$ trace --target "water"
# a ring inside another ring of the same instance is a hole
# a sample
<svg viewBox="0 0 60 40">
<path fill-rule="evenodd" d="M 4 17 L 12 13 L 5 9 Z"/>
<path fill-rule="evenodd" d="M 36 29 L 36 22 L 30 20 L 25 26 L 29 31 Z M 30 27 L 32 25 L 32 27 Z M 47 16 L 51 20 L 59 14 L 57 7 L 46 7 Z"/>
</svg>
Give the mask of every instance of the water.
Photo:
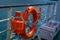
<svg viewBox="0 0 60 40">
<path fill-rule="evenodd" d="M 44 0 L 38 1 L 40 0 L 30 0 L 32 1 L 24 0 L 12 0 L 14 1 L 10 0 L 9 1 L 7 0 L 0 0 L 0 5 L 10 5 L 23 4 L 27 4 L 40 3 L 45 2 Z M 41 13 L 42 18 L 40 19 L 38 24 L 37 25 L 39 28 L 42 23 L 43 25 L 43 23 L 46 18 L 47 10 L 48 6 L 35 6 L 39 12 L 39 8 L 42 7 L 43 11 L 42 9 L 42 15 Z M 10 9 L 6 8 L 0 8 L 0 20 L 7 18 L 8 18 L 8 10 Z M 17 8 L 12 8 L 12 16 L 14 16 L 15 12 L 18 11 L 24 12 L 24 10 L 28 7 L 17 7 L 19 8 L 15 7 Z M 3 21 L 5 22 L 1 22 L 0 25 L 0 31 L 6 30 L 7 28 L 7 21 Z M 6 31 L 5 33 L 0 34 L 0 40 L 5 40 L 7 35 Z M 48 1 L 49 0 L 47 0 L 47 1 Z M 14 38 L 16 40 L 17 38 L 16 39 Z"/>
<path fill-rule="evenodd" d="M 0 9 L 0 14 L 1 12 L 0 16 L 0 20 L 7 18 L 8 18 L 8 9 Z M 46 8 L 48 7 L 41 7 L 43 8 L 42 13 L 42 17 L 37 25 L 38 27 L 42 24 L 46 14 L 47 9 Z M 12 16 L 14 16 L 15 12 L 18 10 L 22 12 L 25 12 L 23 11 L 27 8 L 25 7 L 21 7 L 17 8 L 13 8 L 12 11 Z M 2 31 L 6 29 L 7 29 L 7 21 L 3 21 L 5 22 L 1 22 L 0 25 L 0 31 Z M 3 40 L 7 39 L 6 38 L 6 32 L 2 34 L 0 34 L 1 36 L 0 35 L 0 40 L 2 39 Z M 37 10 L 40 10 L 38 8 L 37 6 Z M 45 9 L 44 10 L 44 8 L 45 8 Z M 31 22 L 30 23 L 31 25 Z M 4 37 L 3 38 L 3 36 L 4 36 Z"/>
</svg>

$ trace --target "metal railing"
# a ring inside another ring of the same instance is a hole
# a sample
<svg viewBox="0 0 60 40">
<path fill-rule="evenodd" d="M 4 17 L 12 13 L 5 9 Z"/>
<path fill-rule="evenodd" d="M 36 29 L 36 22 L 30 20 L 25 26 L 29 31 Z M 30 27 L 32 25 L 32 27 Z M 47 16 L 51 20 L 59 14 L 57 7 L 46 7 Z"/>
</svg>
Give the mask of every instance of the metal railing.
<svg viewBox="0 0 60 40">
<path fill-rule="evenodd" d="M 20 7 L 31 6 L 38 6 L 49 5 L 55 5 L 55 3 L 44 3 L 42 4 L 27 4 L 15 5 L 0 5 L 0 8 L 4 8 L 15 7 Z"/>
<path fill-rule="evenodd" d="M 10 20 L 12 16 L 12 9 L 13 7 L 26 7 L 26 6 L 44 6 L 44 5 L 55 5 L 55 3 L 44 3 L 44 4 L 21 4 L 21 5 L 0 5 L 0 8 L 9 8 L 8 12 L 9 14 L 8 15 L 9 15 L 9 18 L 6 19 L 0 20 L 0 22 L 7 21 L 8 20 L 9 21 L 9 24 L 8 24 L 9 25 L 9 28 L 6 30 L 0 32 L 0 34 L 5 32 L 10 32 L 7 34 L 7 39 L 6 40 L 10 40 L 11 39 L 11 28 L 10 28 L 11 23 L 10 22 L 11 20 Z M 50 18 L 48 18 L 48 21 Z M 8 38 L 8 35 L 10 35 Z M 52 18 L 52 17 L 51 17 Z M 10 34 L 9 33 L 10 33 Z"/>
</svg>

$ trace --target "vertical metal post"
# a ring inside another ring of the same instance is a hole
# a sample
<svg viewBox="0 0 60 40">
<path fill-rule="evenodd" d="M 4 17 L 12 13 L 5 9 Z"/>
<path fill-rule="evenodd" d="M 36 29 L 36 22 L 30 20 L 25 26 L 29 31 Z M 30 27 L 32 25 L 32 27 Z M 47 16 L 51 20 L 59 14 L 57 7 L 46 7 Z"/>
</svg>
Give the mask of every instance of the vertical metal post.
<svg viewBox="0 0 60 40">
<path fill-rule="evenodd" d="M 52 5 L 48 5 L 47 13 L 46 17 L 47 15 L 47 19 L 46 22 L 50 21 L 48 20 L 50 12 L 51 6 Z"/>
<path fill-rule="evenodd" d="M 57 3 L 55 3 L 54 8 L 54 21 L 56 19 L 56 15 Z"/>
<path fill-rule="evenodd" d="M 13 8 L 9 7 L 8 14 L 9 19 L 7 29 L 8 30 L 7 33 L 7 39 L 5 40 L 11 40 L 12 35 L 11 30 L 11 21 L 12 9 Z"/>
<path fill-rule="evenodd" d="M 54 20 L 54 16 L 55 18 L 54 13 L 55 9 L 55 5 L 53 5 L 52 10 L 52 15 L 51 13 L 52 16 L 51 20 Z"/>
</svg>

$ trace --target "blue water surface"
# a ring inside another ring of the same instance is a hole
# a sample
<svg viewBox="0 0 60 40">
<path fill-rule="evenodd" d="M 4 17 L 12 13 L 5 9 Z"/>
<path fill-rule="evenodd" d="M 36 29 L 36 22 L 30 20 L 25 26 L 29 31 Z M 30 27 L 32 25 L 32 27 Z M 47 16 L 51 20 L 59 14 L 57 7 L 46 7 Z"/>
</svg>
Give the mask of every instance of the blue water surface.
<svg viewBox="0 0 60 40">
<path fill-rule="evenodd" d="M 47 0 L 29 0 L 31 1 L 27 0 L 0 0 L 0 5 L 11 5 L 24 4 L 32 4 L 36 3 L 34 4 L 39 3 L 43 3 L 44 1 L 44 3 L 49 1 Z M 37 9 L 38 12 L 40 7 L 42 7 L 43 11 L 42 9 L 42 15 L 41 13 L 42 18 L 38 20 L 40 21 L 38 22 L 37 27 L 40 27 L 41 23 L 42 25 L 43 23 L 46 18 L 46 17 L 48 6 L 35 6 Z M 6 8 L 0 8 L 0 20 L 5 19 L 9 17 L 8 14 L 8 10 L 10 9 Z M 23 14 L 24 10 L 28 7 L 17 7 L 19 8 L 16 7 L 14 8 L 12 8 L 12 15 L 13 17 L 16 11 L 21 11 Z M 7 21 L 3 21 L 5 22 L 0 22 L 0 31 L 6 30 L 8 26 Z M 3 32 L 5 33 L 0 34 L 0 40 L 5 40 L 7 36 L 7 32 Z M 30 24 L 31 26 L 31 23 Z"/>
</svg>

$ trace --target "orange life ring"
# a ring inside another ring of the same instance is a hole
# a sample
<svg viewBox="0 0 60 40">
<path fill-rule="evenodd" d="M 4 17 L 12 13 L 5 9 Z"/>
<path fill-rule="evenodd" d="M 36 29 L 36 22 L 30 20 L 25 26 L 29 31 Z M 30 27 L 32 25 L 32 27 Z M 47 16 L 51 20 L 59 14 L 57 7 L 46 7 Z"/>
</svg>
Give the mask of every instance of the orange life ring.
<svg viewBox="0 0 60 40">
<path fill-rule="evenodd" d="M 20 17 L 22 13 L 20 11 L 16 11 L 15 16 L 15 18 L 12 18 L 11 23 L 11 29 L 14 30 L 15 34 L 20 34 L 22 28 L 25 28 L 22 26 L 25 26 L 23 20 L 22 22 Z"/>
<path fill-rule="evenodd" d="M 27 8 L 23 14 L 23 19 L 26 21 L 28 21 L 28 17 L 30 14 L 31 12 L 33 16 L 33 24 L 31 28 L 30 27 L 30 32 L 28 33 L 26 33 L 26 26 L 25 28 L 23 36 L 26 38 L 28 38 L 32 37 L 36 29 L 36 24 L 38 20 L 38 13 L 36 9 L 37 8 L 35 8 L 31 6 Z"/>
<path fill-rule="evenodd" d="M 11 23 L 11 27 L 15 32 L 16 34 L 20 34 L 21 35 L 25 38 L 29 38 L 32 37 L 36 29 L 36 24 L 38 20 L 39 16 L 38 17 L 38 13 L 36 9 L 37 8 L 35 8 L 31 6 L 27 8 L 23 14 L 22 13 L 17 11 L 15 16 L 22 17 L 20 20 L 20 18 L 16 18 L 16 17 L 12 19 Z M 30 14 L 31 12 L 33 16 L 33 24 L 31 28 L 30 26 L 30 30 L 29 33 L 26 33 L 26 26 L 25 21 L 28 21 L 28 17 Z M 22 19 L 22 20 L 21 21 L 21 19 Z"/>
</svg>

